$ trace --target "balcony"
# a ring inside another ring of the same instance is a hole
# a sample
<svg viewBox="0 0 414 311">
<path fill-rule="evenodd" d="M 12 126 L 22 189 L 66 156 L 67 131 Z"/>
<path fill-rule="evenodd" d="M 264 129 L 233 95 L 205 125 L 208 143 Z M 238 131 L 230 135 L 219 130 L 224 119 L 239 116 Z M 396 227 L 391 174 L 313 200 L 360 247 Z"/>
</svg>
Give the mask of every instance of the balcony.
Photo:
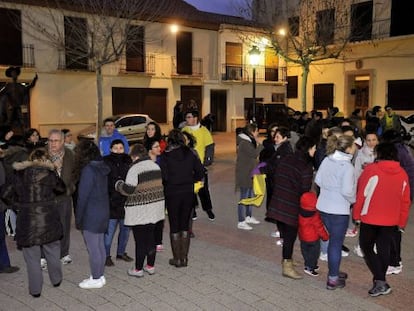
<svg viewBox="0 0 414 311">
<path fill-rule="evenodd" d="M 86 56 L 82 55 L 76 55 L 73 53 L 67 53 L 65 49 L 61 49 L 57 52 L 59 53 L 58 62 L 58 70 L 63 70 L 86 71 L 93 72 L 95 71 L 95 67 L 89 60 Z"/>
<path fill-rule="evenodd" d="M 125 57 L 121 59 L 120 70 L 121 73 L 141 73 L 150 75 L 154 75 L 155 73 L 155 55 L 153 54 L 149 54 L 143 57 L 135 57 L 137 58 L 129 57 L 127 58 Z"/>
<path fill-rule="evenodd" d="M 247 82 L 252 81 L 253 75 L 253 66 L 249 65 L 240 65 L 226 64 L 222 64 L 221 73 L 222 81 L 234 81 Z M 256 66 L 256 83 L 286 82 L 286 67 L 282 67 L 274 68 L 262 66 Z"/>
<path fill-rule="evenodd" d="M 35 68 L 34 45 L 32 44 L 18 44 L 12 45 L 7 47 L 3 49 L 3 51 L 0 56 L 0 66 L 20 66 L 24 68 Z"/>
<path fill-rule="evenodd" d="M 191 70 L 192 71 L 188 73 L 178 72 L 177 67 L 177 60 L 176 56 L 172 56 L 171 58 L 172 66 L 172 76 L 183 76 L 198 77 L 202 77 L 203 75 L 203 59 L 201 58 L 192 58 Z"/>
</svg>

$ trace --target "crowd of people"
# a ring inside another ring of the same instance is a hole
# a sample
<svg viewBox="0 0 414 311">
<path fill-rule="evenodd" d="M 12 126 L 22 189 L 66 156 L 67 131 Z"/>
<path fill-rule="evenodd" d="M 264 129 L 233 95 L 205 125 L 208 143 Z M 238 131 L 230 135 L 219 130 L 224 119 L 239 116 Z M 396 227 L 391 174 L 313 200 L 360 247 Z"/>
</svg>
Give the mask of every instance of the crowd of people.
<svg viewBox="0 0 414 311">
<path fill-rule="evenodd" d="M 350 250 L 344 245 L 345 237 L 359 236 L 359 242 L 353 251 L 364 259 L 373 276 L 373 286 L 368 292 L 373 297 L 389 294 L 391 290 L 385 276 L 402 272 L 401 249 L 401 235 L 406 225 L 414 187 L 414 159 L 404 140 L 399 119 L 390 106 L 386 106 L 384 115 L 378 105 L 366 114 L 364 127 L 361 112 L 358 108 L 347 118 L 335 107 L 328 109 L 326 119 L 321 112 L 312 111 L 310 119 L 308 112 L 297 112 L 283 124 L 271 124 L 262 146 L 257 138 L 256 128 L 250 124 L 241 131 L 237 139 L 236 183 L 240 188 L 240 198 L 254 197 L 252 166 L 258 163 L 258 168 L 266 177 L 266 220 L 276 224 L 276 230 L 270 235 L 278 238 L 277 244 L 282 246 L 282 275 L 294 279 L 301 279 L 302 275 L 296 271 L 293 259 L 294 244 L 298 236 L 305 265 L 303 271 L 310 276 L 318 276 L 318 260 L 328 261 L 327 289 L 332 290 L 345 287 L 348 274 L 340 270 L 342 257 L 348 256 Z M 239 203 L 237 229 L 250 230 L 251 206 L 244 206 Z"/>
<path fill-rule="evenodd" d="M 16 137 L 8 126 L 0 128 L 1 154 L 0 177 L 2 214 L 9 209 L 9 220 L 18 248 L 22 249 L 28 272 L 29 293 L 34 297 L 40 297 L 43 283 L 42 269 L 47 269 L 52 285 L 56 287 L 62 283 L 62 264 L 70 264 L 70 233 L 73 209 L 77 229 L 81 230 L 89 257 L 90 277 L 80 282 L 79 287 L 83 289 L 101 288 L 106 285 L 105 269 L 115 265 L 118 260 L 134 263 L 126 274 L 138 278 L 155 273 L 156 253 L 164 250 L 163 241 L 164 221 L 167 214 L 172 257 L 168 263 L 176 268 L 187 267 L 193 220 L 197 219 L 196 209 L 199 200 L 209 220 L 215 220 L 208 182 L 208 167 L 213 162 L 215 145 L 210 130 L 200 123 L 198 110 L 183 111 L 177 103 L 177 114 L 174 118 L 174 129 L 165 137 L 156 121 L 148 124 L 143 142 L 130 146 L 124 136 L 116 131 L 113 119 L 104 119 L 102 134 L 97 142 L 82 139 L 76 146 L 69 129 L 52 129 L 44 140 L 36 129 L 29 129 L 23 137 Z M 293 260 L 294 246 L 298 236 L 304 261 L 304 273 L 318 277 L 318 260 L 328 260 L 327 290 L 345 287 L 348 274 L 341 270 L 341 259 L 350 251 L 344 244 L 346 236 L 359 236 L 359 243 L 355 250 L 365 261 L 373 276 L 373 284 L 368 293 L 373 297 L 391 293 L 391 288 L 386 279 L 386 274 L 402 272 L 401 253 L 401 235 L 406 225 L 414 187 L 414 158 L 403 142 L 397 116 L 388 105 L 384 117 L 377 105 L 367 115 L 363 126 L 361 111 L 355 110 L 348 119 L 335 108 L 329 109 L 325 119 L 319 111 L 312 111 L 310 120 L 307 113 L 297 113 L 283 124 L 270 124 L 265 141 L 260 139 L 257 125 L 249 123 L 237 133 L 237 155 L 235 169 L 235 184 L 241 195 L 237 207 L 237 229 L 251 230 L 261 222 L 253 216 L 253 209 L 248 200 L 258 194 L 252 172 L 265 176 L 266 220 L 276 225 L 271 234 L 282 248 L 282 276 L 294 279 L 302 279 Z M 10 263 L 4 237 L 5 218 L 1 215 L 0 272 L 11 273 L 19 270 Z M 135 244 L 135 259 L 125 252 L 131 230 Z M 111 246 L 119 225 L 116 253 L 112 261 Z"/>
<path fill-rule="evenodd" d="M 70 232 L 73 213 L 76 227 L 81 231 L 89 257 L 90 277 L 80 282 L 79 287 L 83 289 L 102 288 L 106 283 L 105 268 L 116 265 L 111 256 L 111 247 L 115 233 L 119 227 L 115 259 L 135 263 L 127 272 L 132 277 L 142 277 L 145 273 L 154 274 L 156 253 L 164 250 L 163 243 L 164 219 L 168 213 L 171 245 L 173 257 L 169 263 L 176 267 L 184 267 L 188 265 L 190 237 L 194 235 L 191 226 L 199 196 L 203 208 L 210 220 L 214 221 L 215 217 L 208 187 L 207 166 L 211 164 L 214 156 L 214 142 L 211 134 L 198 120 L 199 114 L 195 109 L 182 114 L 186 121 L 184 128 L 171 130 L 167 138 L 163 136 L 159 125 L 155 122 L 148 122 L 143 142 L 130 146 L 125 137 L 115 129 L 114 119 L 104 119 L 102 133 L 97 143 L 91 140 L 82 140 L 77 144 L 73 143 L 71 130 L 65 129 L 51 129 L 46 139 L 42 139 L 38 130 L 29 128 L 23 136 L 15 135 L 9 126 L 0 127 L 1 154 L 0 171 L 1 200 L 0 273 L 13 273 L 20 269 L 11 265 L 5 241 L 6 226 L 4 212 L 8 209 L 10 216 L 7 220 L 10 235 L 14 237 L 18 248 L 22 250 L 27 267 L 29 293 L 34 297 L 40 297 L 43 285 L 43 270 L 47 270 L 53 286 L 58 287 L 62 281 L 62 265 L 71 264 L 70 245 Z M 131 230 L 135 243 L 135 259 L 125 252 Z"/>
</svg>

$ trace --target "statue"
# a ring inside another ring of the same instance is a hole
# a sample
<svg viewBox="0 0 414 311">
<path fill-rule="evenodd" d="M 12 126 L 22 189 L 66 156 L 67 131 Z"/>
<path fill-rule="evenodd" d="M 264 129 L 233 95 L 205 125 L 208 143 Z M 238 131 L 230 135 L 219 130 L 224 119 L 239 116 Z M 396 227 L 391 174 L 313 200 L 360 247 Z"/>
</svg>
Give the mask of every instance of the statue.
<svg viewBox="0 0 414 311">
<path fill-rule="evenodd" d="M 22 106 L 29 104 L 30 96 L 30 89 L 34 87 L 38 78 L 37 72 L 32 82 L 28 85 L 25 85 L 17 81 L 18 76 L 20 75 L 21 71 L 20 67 L 11 66 L 6 70 L 5 75 L 13 80 L 7 83 L 0 91 L 0 123 L 2 124 L 11 126 L 13 128 L 17 128 L 23 131 L 24 127 L 27 127 L 28 125 L 24 123 L 22 111 Z"/>
</svg>

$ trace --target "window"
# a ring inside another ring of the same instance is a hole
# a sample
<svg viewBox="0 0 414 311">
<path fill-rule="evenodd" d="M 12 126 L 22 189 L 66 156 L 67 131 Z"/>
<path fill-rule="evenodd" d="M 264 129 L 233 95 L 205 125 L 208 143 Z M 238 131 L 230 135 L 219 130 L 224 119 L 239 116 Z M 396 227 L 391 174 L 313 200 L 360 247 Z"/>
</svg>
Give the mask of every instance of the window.
<svg viewBox="0 0 414 311">
<path fill-rule="evenodd" d="M 414 24 L 412 21 L 412 1 L 392 0 L 391 19 L 390 36 L 399 36 L 403 35 L 414 34 Z"/>
<path fill-rule="evenodd" d="M 19 10 L 15 10 L 0 8 L 0 65 L 8 65 L 21 66 L 23 62 L 22 47 L 21 19 L 21 13 Z"/>
<path fill-rule="evenodd" d="M 65 16 L 64 19 L 65 43 L 65 63 L 67 69 L 88 69 L 88 52 L 87 35 L 88 37 L 87 28 L 87 22 L 85 18 L 79 18 L 75 17 Z"/>
<path fill-rule="evenodd" d="M 314 84 L 314 94 L 313 98 L 314 102 L 314 108 L 312 109 L 319 110 L 324 110 L 328 108 L 329 107 L 333 107 L 334 91 L 334 84 L 330 83 L 326 84 Z"/>
<path fill-rule="evenodd" d="M 287 79 L 287 98 L 298 98 L 298 76 L 288 76 Z"/>
<path fill-rule="evenodd" d="M 299 16 L 293 16 L 295 17 L 291 17 L 288 19 L 289 31 L 291 36 L 299 36 L 299 22 L 300 24 Z"/>
<path fill-rule="evenodd" d="M 145 72 L 145 61 L 144 38 L 144 27 L 140 26 L 129 26 L 127 31 L 126 54 L 126 70 L 129 71 L 141 72 Z"/>
<path fill-rule="evenodd" d="M 317 14 L 316 33 L 317 37 L 317 41 L 319 45 L 324 46 L 331 44 L 333 44 L 334 40 L 335 15 L 335 9 L 328 9 L 326 10 L 318 11 Z"/>
<path fill-rule="evenodd" d="M 413 94 L 414 84 L 414 79 L 409 80 L 388 80 L 388 100 L 387 104 L 392 106 L 396 110 L 414 110 L 414 98 Z"/>
<path fill-rule="evenodd" d="M 265 81 L 278 81 L 278 57 L 274 50 L 270 49 L 266 49 L 265 52 Z"/>
<path fill-rule="evenodd" d="M 177 67 L 177 74 L 190 75 L 192 74 L 192 32 L 184 32 L 182 31 L 177 33 L 176 42 Z"/>
<path fill-rule="evenodd" d="M 351 41 L 356 41 L 367 40 L 371 39 L 372 31 L 372 26 L 373 4 L 371 0 L 366 2 L 359 3 L 351 5 Z"/>
<path fill-rule="evenodd" d="M 242 44 L 238 43 L 226 42 L 226 58 L 225 71 L 225 75 L 224 80 L 242 80 Z"/>
</svg>

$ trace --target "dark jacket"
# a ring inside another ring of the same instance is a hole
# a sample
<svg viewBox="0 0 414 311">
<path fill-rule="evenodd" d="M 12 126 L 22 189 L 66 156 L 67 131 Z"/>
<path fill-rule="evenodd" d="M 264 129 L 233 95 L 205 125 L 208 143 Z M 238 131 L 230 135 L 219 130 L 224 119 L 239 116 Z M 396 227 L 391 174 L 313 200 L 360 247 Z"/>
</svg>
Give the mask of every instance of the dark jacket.
<svg viewBox="0 0 414 311">
<path fill-rule="evenodd" d="M 273 176 L 274 186 L 272 197 L 266 217 L 274 221 L 280 221 L 291 226 L 298 226 L 298 217 L 300 206 L 300 198 L 303 193 L 309 191 L 312 185 L 313 171 L 312 165 L 304 155 L 296 151 L 294 154 L 287 155 L 278 165 Z"/>
<path fill-rule="evenodd" d="M 124 219 L 125 215 L 124 205 L 127 197 L 115 190 L 115 183 L 119 180 L 125 180 L 127 174 L 132 162 L 130 156 L 124 153 L 122 154 L 111 153 L 110 155 L 104 157 L 103 159 L 106 165 L 110 168 L 110 172 L 108 176 L 108 189 L 110 205 L 110 219 Z"/>
<path fill-rule="evenodd" d="M 2 195 L 18 212 L 16 228 L 16 239 L 18 247 L 30 247 L 36 245 L 43 245 L 61 239 L 63 233 L 58 211 L 58 206 L 56 198 L 57 195 L 65 192 L 65 186 L 62 180 L 58 176 L 54 169 L 53 164 L 44 162 L 37 162 L 26 161 L 13 164 L 13 166 L 16 172 L 13 176 L 12 181 L 5 189 Z"/>
<path fill-rule="evenodd" d="M 167 147 L 166 151 L 160 156 L 160 165 L 164 187 L 165 195 L 190 194 L 194 194 L 194 183 L 203 179 L 204 175 L 204 168 L 196 154 L 190 149 L 184 146 L 177 147 Z"/>
<path fill-rule="evenodd" d="M 85 230 L 95 233 L 105 233 L 107 229 L 109 220 L 109 206 L 108 183 L 108 175 L 110 171 L 109 167 L 105 164 L 103 160 L 96 160 L 91 162 L 82 169 L 78 189 L 77 209 L 75 214 L 76 222 L 76 227 L 81 230 Z"/>
</svg>

